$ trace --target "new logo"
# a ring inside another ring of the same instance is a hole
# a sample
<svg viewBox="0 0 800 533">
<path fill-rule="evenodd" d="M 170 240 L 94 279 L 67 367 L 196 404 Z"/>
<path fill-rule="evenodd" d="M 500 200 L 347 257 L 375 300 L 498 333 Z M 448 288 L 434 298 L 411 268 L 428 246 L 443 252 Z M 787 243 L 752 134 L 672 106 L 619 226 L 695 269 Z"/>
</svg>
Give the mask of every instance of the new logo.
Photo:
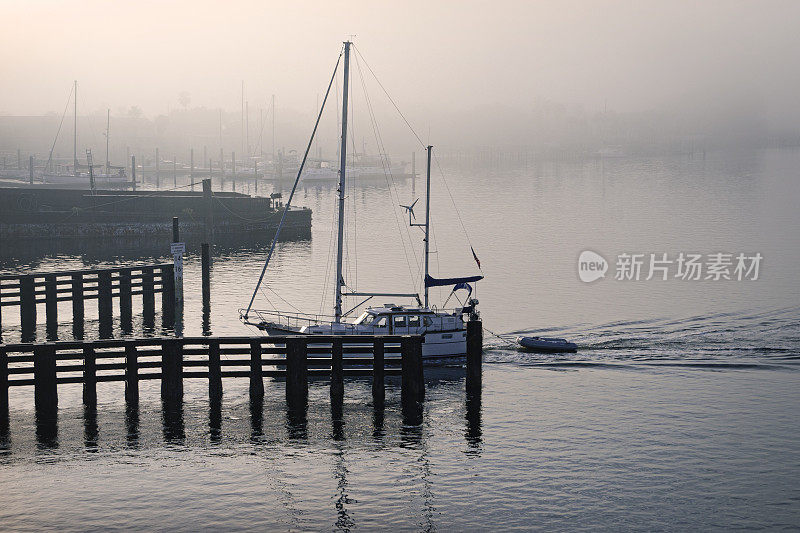
<svg viewBox="0 0 800 533">
<path fill-rule="evenodd" d="M 589 283 L 601 278 L 605 277 L 605 274 L 608 269 L 608 262 L 602 256 L 592 251 L 586 250 L 580 253 L 578 261 L 578 273 L 581 281 Z"/>
</svg>

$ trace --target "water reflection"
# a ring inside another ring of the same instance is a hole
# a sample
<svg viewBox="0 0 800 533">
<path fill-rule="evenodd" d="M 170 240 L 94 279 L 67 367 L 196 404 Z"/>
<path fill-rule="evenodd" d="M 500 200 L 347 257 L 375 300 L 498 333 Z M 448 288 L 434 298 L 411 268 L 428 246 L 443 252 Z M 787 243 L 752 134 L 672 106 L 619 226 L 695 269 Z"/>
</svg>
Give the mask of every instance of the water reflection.
<svg viewBox="0 0 800 533">
<path fill-rule="evenodd" d="M 138 402 L 126 402 L 125 416 L 126 440 L 128 446 L 134 448 L 138 446 L 139 440 L 139 421 L 140 417 L 139 412 L 139 406 Z"/>
<path fill-rule="evenodd" d="M 170 444 L 183 445 L 185 438 L 185 429 L 184 422 L 183 403 L 181 400 L 177 401 L 163 400 L 162 403 L 163 429 L 163 437 L 166 444 Z"/>
<path fill-rule="evenodd" d="M 348 506 L 353 503 L 357 503 L 350 499 L 348 495 L 348 469 L 345 460 L 345 450 L 340 445 L 334 457 L 333 473 L 337 481 L 337 497 L 335 503 L 335 507 L 337 515 L 336 525 L 336 529 L 342 531 L 349 531 L 355 527 L 355 522 L 348 510 Z"/>
<path fill-rule="evenodd" d="M 36 434 L 37 445 L 39 449 L 55 449 L 59 447 L 58 436 L 58 416 L 57 412 L 48 412 L 41 410 L 36 410 L 35 414 Z"/>
<path fill-rule="evenodd" d="M 97 417 L 97 409 L 95 405 L 84 405 L 83 409 L 84 419 L 84 447 L 87 452 L 98 452 L 98 441 L 99 433 Z"/>
<path fill-rule="evenodd" d="M 212 443 L 220 443 L 222 432 L 221 397 L 215 397 L 210 399 L 209 408 L 209 438 Z"/>
<path fill-rule="evenodd" d="M 25 241 L 11 241 L 6 243 L 8 252 L 0 260 L 0 269 L 12 271 L 30 270 L 53 271 L 93 266 L 106 263 L 153 262 L 154 258 L 168 258 L 172 236 L 171 231 L 165 231 L 163 236 L 148 238 L 124 237 L 114 239 L 60 240 L 37 239 Z M 249 250 L 255 252 L 262 252 L 270 241 L 262 234 L 255 232 L 251 234 L 221 236 L 214 245 L 214 253 L 219 256 Z M 282 233 L 281 242 L 297 242 L 310 240 L 311 234 L 291 235 Z M 200 240 L 194 241 L 190 237 L 187 246 L 187 257 L 200 253 Z"/>
<path fill-rule="evenodd" d="M 307 398 L 298 398 L 292 399 L 287 396 L 286 415 L 286 429 L 289 440 L 308 440 L 308 422 L 307 415 L 308 405 Z"/>
<path fill-rule="evenodd" d="M 345 436 L 344 429 L 345 427 L 343 415 L 343 402 L 341 397 L 337 398 L 333 396 L 331 398 L 331 417 L 332 429 L 331 438 L 336 441 L 343 441 Z"/>
<path fill-rule="evenodd" d="M 262 442 L 263 434 L 263 396 L 254 396 L 250 396 L 249 404 L 251 428 L 251 435 L 250 439 L 252 443 L 258 443 Z"/>
<path fill-rule="evenodd" d="M 6 453 L 11 449 L 10 426 L 10 419 L 8 405 L 0 406 L 0 452 Z"/>
<path fill-rule="evenodd" d="M 404 448 L 416 448 L 421 444 L 423 435 L 423 429 L 421 424 L 408 425 L 404 422 L 400 429 L 400 446 Z"/>
<path fill-rule="evenodd" d="M 385 433 L 384 427 L 385 419 L 385 402 L 376 399 L 373 404 L 372 422 L 373 430 L 372 436 L 375 441 L 378 442 L 382 441 Z"/>
<path fill-rule="evenodd" d="M 422 423 L 423 417 L 423 406 L 422 402 L 409 401 L 403 403 L 402 408 L 403 426 L 418 426 Z"/>
<path fill-rule="evenodd" d="M 482 401 L 480 393 L 467 396 L 466 403 L 466 425 L 465 436 L 468 446 L 468 453 L 472 455 L 480 455 L 482 448 L 482 436 L 481 421 Z"/>
</svg>

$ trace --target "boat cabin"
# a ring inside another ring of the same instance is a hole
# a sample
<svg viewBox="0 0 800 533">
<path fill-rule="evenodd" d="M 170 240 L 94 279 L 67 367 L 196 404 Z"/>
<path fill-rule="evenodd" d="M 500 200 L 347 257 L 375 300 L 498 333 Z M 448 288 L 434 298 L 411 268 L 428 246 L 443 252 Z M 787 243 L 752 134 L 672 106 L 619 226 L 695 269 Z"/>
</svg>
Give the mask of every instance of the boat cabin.
<svg viewBox="0 0 800 533">
<path fill-rule="evenodd" d="M 377 335 L 384 334 L 390 335 L 419 334 L 430 332 L 455 331 L 465 330 L 465 326 L 461 314 L 454 311 L 434 311 L 426 308 L 405 306 L 400 306 L 385 303 L 383 307 L 369 308 L 351 324 L 341 323 L 342 329 L 348 333 Z M 300 333 L 315 333 L 319 326 L 311 325 L 300 329 Z M 329 331 L 331 330 L 331 325 L 320 326 Z"/>
</svg>

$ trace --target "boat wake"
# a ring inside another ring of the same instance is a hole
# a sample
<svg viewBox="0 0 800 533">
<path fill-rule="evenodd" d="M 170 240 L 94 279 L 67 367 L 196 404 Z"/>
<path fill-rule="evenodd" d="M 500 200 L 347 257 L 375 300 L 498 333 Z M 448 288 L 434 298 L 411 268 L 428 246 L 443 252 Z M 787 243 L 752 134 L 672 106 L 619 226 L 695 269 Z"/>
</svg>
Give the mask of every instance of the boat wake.
<svg viewBox="0 0 800 533">
<path fill-rule="evenodd" d="M 707 368 L 800 368 L 800 306 L 767 311 L 727 313 L 681 318 L 671 317 L 631 321 L 618 321 L 599 325 L 583 324 L 506 332 L 501 339 L 486 333 L 484 344 L 486 362 L 508 362 L 556 366 L 599 365 L 629 363 Z M 524 353 L 505 340 L 518 336 L 537 336 L 565 337 L 579 346 L 577 353 L 565 354 Z"/>
</svg>

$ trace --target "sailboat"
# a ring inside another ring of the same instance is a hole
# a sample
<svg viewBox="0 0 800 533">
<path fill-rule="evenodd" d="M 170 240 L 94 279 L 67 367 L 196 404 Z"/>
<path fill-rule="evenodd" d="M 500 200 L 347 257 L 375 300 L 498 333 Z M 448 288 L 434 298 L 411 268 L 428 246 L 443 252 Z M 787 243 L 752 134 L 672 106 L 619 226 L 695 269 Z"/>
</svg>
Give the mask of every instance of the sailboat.
<svg viewBox="0 0 800 533">
<path fill-rule="evenodd" d="M 42 177 L 42 182 L 47 184 L 64 187 L 88 187 L 94 190 L 97 185 L 120 187 L 126 187 L 129 183 L 125 174 L 125 168 L 111 166 L 108 161 L 108 148 L 110 128 L 110 110 L 107 116 L 107 126 L 105 134 L 106 142 L 106 158 L 105 173 L 96 173 L 92 167 L 93 163 L 87 157 L 87 165 L 79 163 L 77 148 L 78 143 L 77 139 L 78 133 L 77 125 L 78 121 L 77 110 L 77 79 L 73 86 L 72 96 L 73 100 L 73 163 L 71 169 L 67 167 L 66 171 L 59 169 L 55 172 L 43 172 Z M 61 129 L 60 125 L 48 157 L 46 167 L 50 167 L 54 149 Z M 81 169 L 86 169 L 86 172 L 81 172 Z M 109 171 L 116 170 L 114 174 Z"/>
<path fill-rule="evenodd" d="M 471 297 L 473 289 L 471 284 L 483 279 L 482 275 L 440 279 L 432 277 L 429 272 L 431 162 L 433 147 L 427 146 L 425 223 L 415 223 L 414 202 L 409 206 L 402 206 L 408 213 L 410 226 L 422 228 L 424 235 L 424 293 L 422 298 L 416 293 L 358 292 L 347 290 L 343 277 L 344 224 L 347 147 L 348 88 L 351 41 L 344 44 L 343 80 L 338 197 L 337 251 L 335 279 L 334 315 L 325 321 L 312 314 L 257 310 L 253 308 L 253 302 L 275 248 L 284 219 L 280 223 L 249 305 L 239 311 L 241 321 L 270 335 L 352 335 L 411 334 L 423 336 L 423 358 L 459 357 L 466 354 L 466 322 L 480 318 L 477 309 L 478 300 Z M 467 291 L 466 303 L 454 309 L 439 309 L 430 305 L 429 288 L 438 286 L 452 286 L 452 293 L 463 290 Z M 412 298 L 416 304 L 402 305 L 390 303 L 368 308 L 353 322 L 345 321 L 346 315 L 375 297 L 392 298 Z M 288 210 L 302 173 L 319 121 L 339 64 L 338 60 L 323 104 L 291 192 L 285 205 L 284 216 Z M 343 303 L 345 297 L 360 298 L 360 303 L 344 314 Z"/>
</svg>

